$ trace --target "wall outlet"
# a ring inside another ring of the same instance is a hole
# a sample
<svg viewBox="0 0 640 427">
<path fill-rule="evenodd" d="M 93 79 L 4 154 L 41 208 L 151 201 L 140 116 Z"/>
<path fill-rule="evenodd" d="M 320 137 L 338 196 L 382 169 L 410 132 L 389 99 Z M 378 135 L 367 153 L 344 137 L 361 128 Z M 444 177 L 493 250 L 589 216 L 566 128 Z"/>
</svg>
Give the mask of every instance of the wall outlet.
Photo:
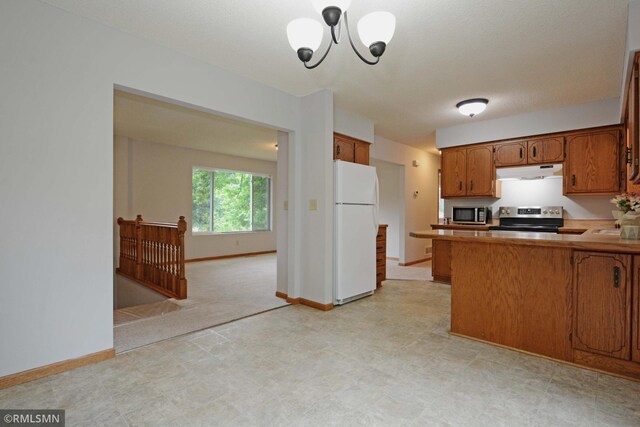
<svg viewBox="0 0 640 427">
<path fill-rule="evenodd" d="M 239 244 L 239 240 L 236 240 L 235 242 L 237 247 L 238 245 L 239 247 L 240 242 Z"/>
<path fill-rule="evenodd" d="M 318 207 L 317 206 L 317 199 L 310 199 L 309 202 L 309 210 L 312 211 L 317 211 Z"/>
<path fill-rule="evenodd" d="M 432 247 L 430 246 L 425 246 L 425 254 L 429 255 L 430 254 L 432 253 Z"/>
</svg>

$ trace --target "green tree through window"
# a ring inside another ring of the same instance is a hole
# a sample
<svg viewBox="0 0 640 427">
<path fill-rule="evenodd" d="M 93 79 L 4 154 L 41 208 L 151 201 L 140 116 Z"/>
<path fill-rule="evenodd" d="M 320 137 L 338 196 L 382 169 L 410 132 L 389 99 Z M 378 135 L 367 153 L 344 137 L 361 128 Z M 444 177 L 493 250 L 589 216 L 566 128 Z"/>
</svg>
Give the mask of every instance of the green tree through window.
<svg viewBox="0 0 640 427">
<path fill-rule="evenodd" d="M 192 193 L 193 209 L 192 231 L 197 232 L 229 232 L 270 230 L 271 181 L 270 177 L 234 171 L 193 169 L 192 178 Z"/>
</svg>

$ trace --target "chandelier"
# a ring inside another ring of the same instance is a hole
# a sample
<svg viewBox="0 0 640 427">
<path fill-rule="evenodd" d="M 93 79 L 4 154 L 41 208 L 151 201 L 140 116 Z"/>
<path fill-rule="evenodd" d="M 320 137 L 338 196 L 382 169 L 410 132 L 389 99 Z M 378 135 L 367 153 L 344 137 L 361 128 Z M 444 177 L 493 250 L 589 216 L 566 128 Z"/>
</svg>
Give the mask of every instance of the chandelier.
<svg viewBox="0 0 640 427">
<path fill-rule="evenodd" d="M 327 56 L 332 46 L 340 42 L 342 17 L 344 17 L 344 25 L 351 47 L 359 58 L 367 64 L 374 65 L 378 63 L 380 58 L 394 34 L 396 22 L 395 15 L 385 11 L 378 11 L 367 14 L 358 21 L 357 28 L 360 39 L 367 46 L 374 59 L 370 60 L 364 57 L 355 46 L 349 28 L 347 13 L 351 0 L 312 0 L 313 6 L 322 16 L 326 24 L 330 27 L 331 37 L 327 49 L 318 61 L 312 65 L 308 64 L 321 44 L 323 36 L 323 27 L 321 23 L 313 19 L 305 18 L 296 19 L 290 22 L 287 27 L 287 36 L 291 46 L 307 69 L 316 68 Z"/>
</svg>

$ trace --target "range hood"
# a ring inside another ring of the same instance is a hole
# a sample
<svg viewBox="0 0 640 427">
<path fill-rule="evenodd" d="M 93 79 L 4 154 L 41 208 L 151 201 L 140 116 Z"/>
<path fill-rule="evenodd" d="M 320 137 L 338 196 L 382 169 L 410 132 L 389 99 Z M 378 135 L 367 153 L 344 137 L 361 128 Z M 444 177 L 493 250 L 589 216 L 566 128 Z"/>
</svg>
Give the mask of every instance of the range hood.
<svg viewBox="0 0 640 427">
<path fill-rule="evenodd" d="M 497 168 L 496 171 L 497 180 L 531 180 L 549 178 L 562 178 L 562 164 L 554 164 L 552 165 L 541 165 L 517 167 L 505 168 Z"/>
</svg>

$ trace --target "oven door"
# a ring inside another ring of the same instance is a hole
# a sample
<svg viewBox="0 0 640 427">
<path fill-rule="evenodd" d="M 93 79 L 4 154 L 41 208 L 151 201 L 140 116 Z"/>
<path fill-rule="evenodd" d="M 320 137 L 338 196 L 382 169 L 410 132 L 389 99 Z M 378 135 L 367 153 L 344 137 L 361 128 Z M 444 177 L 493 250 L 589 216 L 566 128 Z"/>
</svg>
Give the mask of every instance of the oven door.
<svg viewBox="0 0 640 427">
<path fill-rule="evenodd" d="M 478 217 L 477 213 L 479 208 L 461 207 L 452 207 L 452 219 L 454 223 L 478 223 Z"/>
</svg>

